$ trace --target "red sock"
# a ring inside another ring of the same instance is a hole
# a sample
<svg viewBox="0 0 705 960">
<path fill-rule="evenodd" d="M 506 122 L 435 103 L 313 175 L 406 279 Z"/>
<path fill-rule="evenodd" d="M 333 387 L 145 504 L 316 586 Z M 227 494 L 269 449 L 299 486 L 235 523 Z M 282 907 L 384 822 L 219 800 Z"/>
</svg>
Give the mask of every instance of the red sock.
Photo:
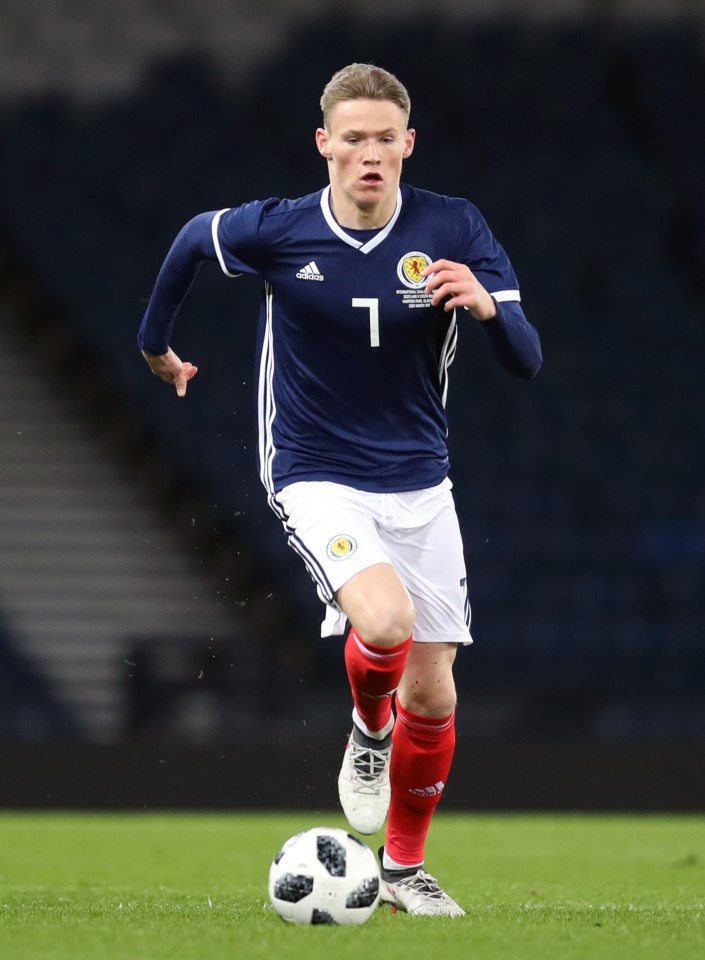
<svg viewBox="0 0 705 960">
<path fill-rule="evenodd" d="M 415 865 L 423 862 L 425 843 L 432 817 L 439 802 L 451 767 L 455 744 L 455 712 L 443 719 L 427 718 L 406 711 L 397 700 L 390 774 L 392 797 L 388 817 L 385 851 L 396 863 Z"/>
<path fill-rule="evenodd" d="M 395 647 L 381 647 L 366 643 L 351 628 L 345 646 L 345 661 L 354 703 L 360 718 L 371 732 L 381 731 L 390 720 L 392 707 L 392 697 L 402 677 L 411 643 L 411 637 Z"/>
</svg>

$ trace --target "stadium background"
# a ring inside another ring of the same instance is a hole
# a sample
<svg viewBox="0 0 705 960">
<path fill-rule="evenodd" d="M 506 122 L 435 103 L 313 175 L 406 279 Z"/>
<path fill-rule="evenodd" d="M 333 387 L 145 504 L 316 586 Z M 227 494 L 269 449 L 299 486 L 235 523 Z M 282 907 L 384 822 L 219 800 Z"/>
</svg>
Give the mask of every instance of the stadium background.
<svg viewBox="0 0 705 960">
<path fill-rule="evenodd" d="M 419 142 L 404 177 L 419 186 L 474 199 L 506 247 L 521 279 L 525 309 L 544 339 L 545 368 L 533 384 L 514 382 L 490 361 L 484 340 L 470 324 L 463 328 L 449 388 L 451 464 L 465 540 L 477 643 L 458 657 L 459 743 L 449 807 L 699 809 L 705 801 L 701 756 L 705 740 L 705 489 L 703 482 L 705 255 L 705 15 L 701 2 L 516 2 L 358 3 L 269 0 L 256 5 L 222 0 L 33 0 L 5 0 L 0 15 L 0 347 L 4 359 L 0 405 L 0 806 L 334 806 L 338 757 L 350 719 L 339 645 L 318 640 L 319 605 L 259 487 L 254 455 L 253 354 L 259 286 L 254 280 L 226 281 L 215 268 L 204 271 L 178 325 L 175 348 L 202 368 L 184 403 L 150 376 L 135 347 L 135 333 L 159 263 L 178 228 L 194 213 L 268 195 L 298 195 L 320 187 L 326 175 L 312 144 L 321 87 L 335 69 L 353 60 L 372 60 L 398 73 L 410 90 Z"/>
</svg>

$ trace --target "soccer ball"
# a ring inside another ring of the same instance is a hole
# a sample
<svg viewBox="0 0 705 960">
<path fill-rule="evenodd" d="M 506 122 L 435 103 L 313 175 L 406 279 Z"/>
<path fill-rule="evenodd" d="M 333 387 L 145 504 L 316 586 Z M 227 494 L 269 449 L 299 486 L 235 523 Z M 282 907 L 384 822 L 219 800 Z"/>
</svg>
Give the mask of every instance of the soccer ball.
<svg viewBox="0 0 705 960">
<path fill-rule="evenodd" d="M 290 922 L 306 924 L 362 924 L 371 916 L 379 900 L 380 880 L 379 866 L 371 849 L 355 836 L 340 828 L 317 827 L 298 834 L 287 840 L 271 864 L 269 875 L 268 891 L 271 904 L 282 919 Z"/>
</svg>

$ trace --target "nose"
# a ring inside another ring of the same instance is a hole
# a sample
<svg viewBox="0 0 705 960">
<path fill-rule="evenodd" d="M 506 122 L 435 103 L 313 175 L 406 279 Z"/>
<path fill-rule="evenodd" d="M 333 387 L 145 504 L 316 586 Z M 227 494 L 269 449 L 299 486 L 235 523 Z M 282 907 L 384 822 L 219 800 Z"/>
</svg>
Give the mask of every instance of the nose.
<svg viewBox="0 0 705 960">
<path fill-rule="evenodd" d="M 370 141 L 365 144 L 365 151 L 364 149 L 363 159 L 365 163 L 379 163 L 380 159 L 377 145 L 374 141 Z"/>
</svg>

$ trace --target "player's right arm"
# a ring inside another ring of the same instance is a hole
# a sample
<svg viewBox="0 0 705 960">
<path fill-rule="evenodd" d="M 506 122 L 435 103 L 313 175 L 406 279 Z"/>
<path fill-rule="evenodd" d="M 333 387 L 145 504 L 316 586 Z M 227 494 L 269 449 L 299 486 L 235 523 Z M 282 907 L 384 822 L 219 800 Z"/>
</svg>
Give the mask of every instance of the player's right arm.
<svg viewBox="0 0 705 960">
<path fill-rule="evenodd" d="M 143 349 L 142 354 L 154 374 L 169 384 L 174 384 L 178 397 L 185 397 L 188 381 L 194 377 L 198 371 L 198 367 L 188 361 L 184 362 L 173 351 L 170 346 L 164 354 L 152 354 Z"/>
<path fill-rule="evenodd" d="M 174 384 L 179 396 L 185 396 L 187 382 L 196 374 L 197 368 L 188 362 L 184 363 L 169 347 L 173 326 L 181 305 L 206 259 L 217 259 L 211 229 L 214 213 L 210 212 L 197 215 L 185 225 L 175 239 L 161 267 L 138 333 L 138 344 L 152 372 L 167 382 Z"/>
<path fill-rule="evenodd" d="M 238 207 L 199 214 L 187 223 L 177 236 L 161 267 L 138 334 L 138 344 L 152 371 L 162 379 L 175 385 L 179 396 L 185 396 L 187 382 L 196 374 L 196 367 L 189 363 L 183 363 L 169 346 L 174 323 L 183 302 L 204 262 L 209 259 L 217 262 L 227 277 L 236 277 L 244 273 L 257 273 L 262 264 L 261 250 L 267 248 L 260 243 L 260 223 L 262 210 L 277 200 L 252 201 Z"/>
</svg>

